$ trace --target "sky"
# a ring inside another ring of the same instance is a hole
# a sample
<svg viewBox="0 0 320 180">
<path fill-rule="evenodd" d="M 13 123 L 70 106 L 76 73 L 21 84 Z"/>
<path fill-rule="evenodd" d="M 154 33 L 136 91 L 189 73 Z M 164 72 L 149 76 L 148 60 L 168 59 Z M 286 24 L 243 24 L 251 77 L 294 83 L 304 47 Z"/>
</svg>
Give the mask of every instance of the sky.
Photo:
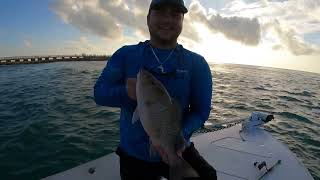
<svg viewBox="0 0 320 180">
<path fill-rule="evenodd" d="M 254 65 L 299 70 L 320 73 L 320 0 L 184 0 L 189 11 L 184 18 L 184 26 L 178 42 L 187 48 L 204 56 L 209 63 L 230 63 Z M 0 57 L 14 56 L 47 55 L 96 54 L 112 55 L 114 51 L 123 46 L 137 43 L 149 39 L 149 35 L 146 23 L 146 16 L 151 0 L 22 0 L 0 0 Z"/>
</svg>

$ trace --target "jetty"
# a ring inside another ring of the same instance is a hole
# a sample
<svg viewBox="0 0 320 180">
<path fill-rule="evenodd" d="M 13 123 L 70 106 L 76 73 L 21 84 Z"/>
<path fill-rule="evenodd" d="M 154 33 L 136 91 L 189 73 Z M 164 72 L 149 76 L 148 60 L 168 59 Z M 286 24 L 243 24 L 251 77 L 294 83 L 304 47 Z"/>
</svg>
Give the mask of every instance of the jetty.
<svg viewBox="0 0 320 180">
<path fill-rule="evenodd" d="M 53 56 L 47 55 L 49 56 L 27 56 L 7 57 L 0 57 L 0 65 L 5 65 L 24 64 L 30 64 L 49 63 L 56 62 L 75 61 L 105 61 L 109 59 L 110 57 L 111 56 L 101 55 L 57 55 Z"/>
</svg>

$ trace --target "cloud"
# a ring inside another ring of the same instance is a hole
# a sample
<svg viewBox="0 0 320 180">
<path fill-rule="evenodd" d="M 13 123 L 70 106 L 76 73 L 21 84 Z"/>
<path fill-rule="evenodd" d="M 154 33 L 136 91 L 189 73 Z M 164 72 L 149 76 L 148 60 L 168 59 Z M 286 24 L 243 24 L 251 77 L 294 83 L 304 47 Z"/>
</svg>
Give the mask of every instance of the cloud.
<svg viewBox="0 0 320 180">
<path fill-rule="evenodd" d="M 316 52 L 317 50 L 313 48 L 310 44 L 305 43 L 303 39 L 300 37 L 298 35 L 293 29 L 288 29 L 286 30 L 282 28 L 280 23 L 278 22 L 280 21 L 275 20 L 272 24 L 271 26 L 279 38 L 282 44 L 291 52 L 295 55 L 309 55 Z"/>
<path fill-rule="evenodd" d="M 106 12 L 118 23 L 126 26 L 136 30 L 137 31 L 142 32 L 142 34 L 148 34 L 148 32 L 146 24 L 146 18 L 147 14 L 148 6 L 144 6 L 149 4 L 149 0 L 132 0 L 127 2 L 122 0 L 99 0 L 99 6 Z M 128 6 L 129 2 L 131 2 L 131 7 Z"/>
<path fill-rule="evenodd" d="M 272 46 L 274 50 L 280 50 L 287 49 L 295 55 L 311 54 L 319 51 L 318 47 L 306 42 L 303 38 L 303 34 L 307 33 L 311 33 L 319 29 L 320 21 L 320 0 L 292 0 L 288 1 L 278 0 L 237 0 L 231 1 L 222 8 L 214 10 L 206 8 L 197 0 L 193 0 L 189 7 L 189 13 L 185 15 L 183 31 L 180 39 L 191 44 L 199 43 L 204 36 L 197 31 L 197 24 L 200 23 L 209 29 L 212 34 L 221 33 L 228 39 L 250 46 L 257 46 L 262 42 L 268 41 L 266 35 L 273 35 L 272 39 L 276 39 Z M 50 6 L 51 10 L 55 12 L 64 22 L 77 28 L 81 31 L 89 34 L 93 34 L 104 38 L 119 42 L 128 37 L 140 40 L 147 38 L 149 34 L 146 23 L 146 17 L 150 2 L 150 0 L 56 0 Z"/>
<path fill-rule="evenodd" d="M 28 48 L 32 48 L 32 44 L 31 41 L 27 40 L 24 40 L 23 42 L 24 46 Z"/>
<path fill-rule="evenodd" d="M 50 5 L 50 9 L 54 12 L 66 23 L 76 27 L 83 32 L 94 34 L 106 38 L 110 38 L 117 39 L 122 38 L 124 33 L 124 29 L 129 27 L 135 31 L 140 33 L 144 35 L 148 35 L 146 24 L 146 14 L 147 14 L 145 5 L 149 4 L 149 0 L 130 0 L 126 1 L 120 0 L 57 0 Z M 127 6 L 131 3 L 131 7 Z"/>
<path fill-rule="evenodd" d="M 247 45 L 258 45 L 260 41 L 260 35 L 261 31 L 259 22 L 257 18 L 252 19 L 240 17 L 222 17 L 219 15 L 215 16 L 212 16 L 209 22 L 209 27 L 218 31 L 222 33 L 229 39 L 238 41 L 243 43 Z"/>
<path fill-rule="evenodd" d="M 59 16 L 62 18 L 65 23 L 70 24 L 81 30 L 83 32 L 87 32 L 95 34 L 104 37 L 109 37 L 118 38 L 121 34 L 122 29 L 117 22 L 108 12 L 104 11 L 98 5 L 99 2 L 95 0 L 76 0 L 78 1 L 72 0 L 57 0 L 52 3 L 50 8 Z"/>
<path fill-rule="evenodd" d="M 310 33 L 319 32 L 320 28 L 320 0 L 292 0 L 288 1 L 276 0 L 271 1 L 266 0 L 260 1 L 254 1 L 236 0 L 228 4 L 224 12 L 228 15 L 235 15 L 243 17 L 255 17 L 259 20 L 261 28 L 261 39 L 268 41 L 267 36 L 272 36 L 273 50 L 287 50 L 295 55 L 308 55 L 320 52 L 319 46 L 305 40 L 303 35 Z"/>
<path fill-rule="evenodd" d="M 279 45 L 275 45 L 271 48 L 274 50 L 279 50 L 283 49 L 283 46 L 278 44 Z"/>
<path fill-rule="evenodd" d="M 89 32 L 103 37 L 112 38 L 120 38 L 123 34 L 123 29 L 128 26 L 147 37 L 148 33 L 146 23 L 146 15 L 150 0 L 130 0 L 126 1 L 122 0 L 111 0 L 107 1 L 103 0 L 93 0 L 89 1 L 81 0 L 57 0 L 51 5 L 51 9 L 67 23 L 72 25 L 84 32 Z M 182 36 L 198 42 L 200 38 L 196 30 L 194 19 L 200 22 L 205 23 L 212 32 L 221 32 L 228 38 L 249 45 L 258 45 L 260 38 L 260 33 L 258 19 L 253 19 L 238 17 L 223 17 L 219 15 L 215 15 L 207 16 L 204 11 L 199 11 L 200 8 L 204 9 L 199 3 L 195 2 L 190 7 L 184 23 L 184 30 Z"/>
<path fill-rule="evenodd" d="M 237 41 L 247 45 L 252 45 L 254 46 L 259 44 L 261 38 L 260 34 L 261 34 L 260 24 L 257 18 L 235 17 L 237 16 L 229 17 L 223 17 L 219 14 L 207 14 L 205 8 L 201 5 L 199 1 L 193 1 L 190 6 L 189 10 L 189 14 L 192 19 L 202 23 L 206 25 L 210 29 L 213 34 L 218 32 L 224 34 L 225 37 L 231 40 Z"/>
<path fill-rule="evenodd" d="M 274 2 L 269 2 L 267 7 L 259 10 L 263 13 L 258 13 L 257 15 L 263 18 L 275 19 L 275 18 L 281 22 L 284 22 L 298 33 L 301 34 L 308 33 L 316 31 L 319 31 L 320 21 L 320 0 L 290 0 L 292 1 Z"/>
</svg>

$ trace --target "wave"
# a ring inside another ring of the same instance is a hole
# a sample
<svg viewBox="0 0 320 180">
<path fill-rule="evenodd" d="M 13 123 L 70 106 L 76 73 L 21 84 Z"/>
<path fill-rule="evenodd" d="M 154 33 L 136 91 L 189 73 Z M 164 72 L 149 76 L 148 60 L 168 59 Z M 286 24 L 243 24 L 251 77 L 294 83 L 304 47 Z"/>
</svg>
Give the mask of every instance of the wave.
<svg viewBox="0 0 320 180">
<path fill-rule="evenodd" d="M 302 101 L 297 99 L 293 97 L 287 96 L 278 96 L 278 97 L 287 101 L 293 101 L 298 102 L 302 102 Z"/>
<path fill-rule="evenodd" d="M 308 97 L 314 97 L 314 93 L 312 92 L 307 91 L 297 92 L 283 91 L 281 91 L 287 93 L 291 95 L 294 95 Z"/>
<path fill-rule="evenodd" d="M 279 112 L 274 114 L 278 115 L 283 116 L 289 119 L 296 119 L 296 120 L 304 122 L 304 123 L 313 124 L 313 122 L 307 118 L 297 114 L 289 112 Z"/>
<path fill-rule="evenodd" d="M 264 104 L 257 104 L 256 106 L 260 108 L 269 109 L 269 110 L 276 109 L 274 107 Z"/>
<path fill-rule="evenodd" d="M 247 104 L 241 103 L 238 103 L 234 104 L 229 104 L 225 105 L 226 108 L 233 109 L 243 110 L 250 111 L 255 109 L 251 106 Z"/>
<path fill-rule="evenodd" d="M 252 89 L 258 90 L 267 91 L 269 90 L 264 88 L 264 87 L 258 86 L 260 87 L 255 87 Z"/>
</svg>

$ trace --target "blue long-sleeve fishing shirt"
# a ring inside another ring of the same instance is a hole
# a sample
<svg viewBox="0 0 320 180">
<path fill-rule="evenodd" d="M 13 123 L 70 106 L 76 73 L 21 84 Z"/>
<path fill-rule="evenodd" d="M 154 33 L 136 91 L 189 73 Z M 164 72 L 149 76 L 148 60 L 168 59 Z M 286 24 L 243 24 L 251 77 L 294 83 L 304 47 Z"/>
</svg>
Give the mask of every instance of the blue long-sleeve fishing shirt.
<svg viewBox="0 0 320 180">
<path fill-rule="evenodd" d="M 178 101 L 183 111 L 183 125 L 182 129 L 185 138 L 188 143 L 193 132 L 201 127 L 208 118 L 211 108 L 212 86 L 212 76 L 208 65 L 203 57 L 184 48 L 178 44 L 171 55 L 171 50 L 153 48 L 160 61 L 164 61 L 169 55 L 170 57 L 163 63 L 164 73 L 158 67 L 160 65 L 152 51 L 149 40 L 135 45 L 125 46 L 116 51 L 108 61 L 106 66 L 97 81 L 94 87 L 94 92 L 95 102 L 99 105 L 121 108 L 120 119 L 120 148 L 128 154 L 139 159 L 149 161 L 160 161 L 160 156 L 151 157 L 149 152 L 150 144 L 148 136 L 141 125 L 140 121 L 132 124 L 132 116 L 137 104 L 136 102 L 128 97 L 126 86 L 126 82 L 127 78 L 136 78 L 139 69 L 143 67 L 152 72 L 155 77 L 163 83 L 170 95 Z"/>
</svg>

